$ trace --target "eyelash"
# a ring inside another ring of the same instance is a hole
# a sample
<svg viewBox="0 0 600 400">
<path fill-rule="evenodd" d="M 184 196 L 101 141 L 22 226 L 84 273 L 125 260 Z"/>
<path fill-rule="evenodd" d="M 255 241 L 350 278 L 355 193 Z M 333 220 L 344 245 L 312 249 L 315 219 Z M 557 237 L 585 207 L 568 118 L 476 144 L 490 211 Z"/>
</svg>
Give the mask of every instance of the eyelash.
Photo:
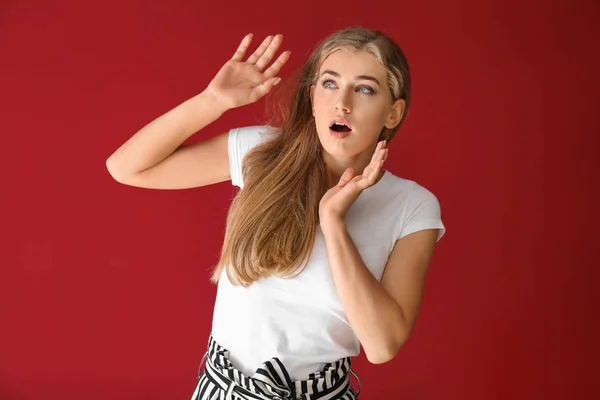
<svg viewBox="0 0 600 400">
<path fill-rule="evenodd" d="M 376 93 L 374 89 L 368 86 L 366 86 L 362 85 L 358 87 L 358 89 L 362 89 L 363 88 L 368 89 L 369 92 L 368 92 L 364 94 L 371 95 L 372 95 Z M 334 84 L 336 83 L 329 79 L 326 79 L 321 82 L 321 86 L 326 89 L 328 89 L 328 87 L 324 86 L 328 83 L 332 83 Z"/>
</svg>

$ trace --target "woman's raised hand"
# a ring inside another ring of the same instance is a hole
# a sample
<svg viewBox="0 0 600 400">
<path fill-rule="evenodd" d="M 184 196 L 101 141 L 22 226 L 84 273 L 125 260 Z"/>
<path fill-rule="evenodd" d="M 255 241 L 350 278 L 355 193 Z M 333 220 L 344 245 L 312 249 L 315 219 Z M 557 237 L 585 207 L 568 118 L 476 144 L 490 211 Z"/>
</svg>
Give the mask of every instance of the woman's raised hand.
<svg viewBox="0 0 600 400">
<path fill-rule="evenodd" d="M 211 93 L 224 109 L 231 109 L 255 102 L 268 93 L 280 80 L 276 75 L 291 56 L 289 51 L 285 51 L 267 68 L 283 41 L 283 35 L 267 36 L 259 47 L 244 62 L 243 59 L 252 40 L 252 34 L 248 34 L 242 41 L 232 58 L 225 63 L 207 87 L 207 91 Z"/>
</svg>

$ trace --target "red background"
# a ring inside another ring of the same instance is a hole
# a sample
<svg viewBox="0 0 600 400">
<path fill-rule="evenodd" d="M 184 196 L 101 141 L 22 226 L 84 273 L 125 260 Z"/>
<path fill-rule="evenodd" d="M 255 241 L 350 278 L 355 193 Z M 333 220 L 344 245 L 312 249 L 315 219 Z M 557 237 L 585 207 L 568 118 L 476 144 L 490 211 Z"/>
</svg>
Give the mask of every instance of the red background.
<svg viewBox="0 0 600 400">
<path fill-rule="evenodd" d="M 258 38 L 280 31 L 293 57 L 282 72 L 284 78 L 301 65 L 311 45 L 331 31 L 354 23 L 383 30 L 402 44 L 413 72 L 413 104 L 404 127 L 391 144 L 387 168 L 398 175 L 416 180 L 439 196 L 448 233 L 438 246 L 428 279 L 419 324 L 398 357 L 388 364 L 370 365 L 362 354 L 355 362 L 365 399 L 592 399 L 600 395 L 595 379 L 599 376 L 598 263 L 593 244 L 598 235 L 598 181 L 594 159 L 598 144 L 600 6 L 595 1 L 471 1 L 357 2 L 235 2 L 98 2 L 54 1 L 41 4 L 18 1 L 0 2 L 1 223 L 0 334 L 0 399 L 189 399 L 210 329 L 215 287 L 208 283 L 208 268 L 216 262 L 223 238 L 225 215 L 235 190 L 229 182 L 187 191 L 152 191 L 123 186 L 110 179 L 104 160 L 141 126 L 202 90 L 248 31 Z M 234 127 L 262 123 L 263 102 L 231 112 L 190 140 L 200 140 Z"/>
</svg>

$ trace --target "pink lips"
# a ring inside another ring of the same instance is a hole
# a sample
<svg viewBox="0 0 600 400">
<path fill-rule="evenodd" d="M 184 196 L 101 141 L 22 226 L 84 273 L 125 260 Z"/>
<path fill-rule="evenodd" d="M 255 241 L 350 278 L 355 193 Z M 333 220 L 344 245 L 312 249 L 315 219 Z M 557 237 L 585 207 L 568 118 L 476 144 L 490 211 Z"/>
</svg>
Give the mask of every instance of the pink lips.
<svg viewBox="0 0 600 400">
<path fill-rule="evenodd" d="M 341 139 L 345 138 L 351 134 L 352 129 L 350 125 L 346 119 L 341 117 L 335 117 L 330 123 L 329 128 L 330 134 L 334 137 Z M 336 131 L 331 128 L 336 124 L 336 123 L 345 125 L 349 130 L 347 131 Z"/>
<path fill-rule="evenodd" d="M 346 126 L 351 130 L 352 128 L 346 119 L 341 117 L 337 117 L 332 120 L 331 121 L 329 127 L 331 128 L 335 123 L 342 124 Z"/>
<path fill-rule="evenodd" d="M 351 133 L 351 131 L 344 132 L 340 132 L 334 131 L 330 129 L 330 135 L 339 139 L 342 139 L 349 136 Z"/>
</svg>

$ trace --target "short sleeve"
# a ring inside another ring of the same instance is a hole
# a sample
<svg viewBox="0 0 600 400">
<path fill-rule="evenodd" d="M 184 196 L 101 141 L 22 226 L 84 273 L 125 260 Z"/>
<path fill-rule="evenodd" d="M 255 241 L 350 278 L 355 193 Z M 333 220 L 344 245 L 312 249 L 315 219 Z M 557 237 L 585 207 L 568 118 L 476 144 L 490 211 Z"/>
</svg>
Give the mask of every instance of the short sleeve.
<svg viewBox="0 0 600 400">
<path fill-rule="evenodd" d="M 440 204 L 436 196 L 429 190 L 415 183 L 412 191 L 409 197 L 407 212 L 400 238 L 421 230 L 430 229 L 438 229 L 437 242 L 444 235 L 446 230 L 441 218 L 441 211 Z"/>
<path fill-rule="evenodd" d="M 245 155 L 254 147 L 260 144 L 266 139 L 272 137 L 273 133 L 273 128 L 268 126 L 251 126 L 247 127 L 231 129 L 228 136 L 228 148 L 230 172 L 232 185 L 243 188 L 242 166 L 242 162 Z"/>
</svg>

